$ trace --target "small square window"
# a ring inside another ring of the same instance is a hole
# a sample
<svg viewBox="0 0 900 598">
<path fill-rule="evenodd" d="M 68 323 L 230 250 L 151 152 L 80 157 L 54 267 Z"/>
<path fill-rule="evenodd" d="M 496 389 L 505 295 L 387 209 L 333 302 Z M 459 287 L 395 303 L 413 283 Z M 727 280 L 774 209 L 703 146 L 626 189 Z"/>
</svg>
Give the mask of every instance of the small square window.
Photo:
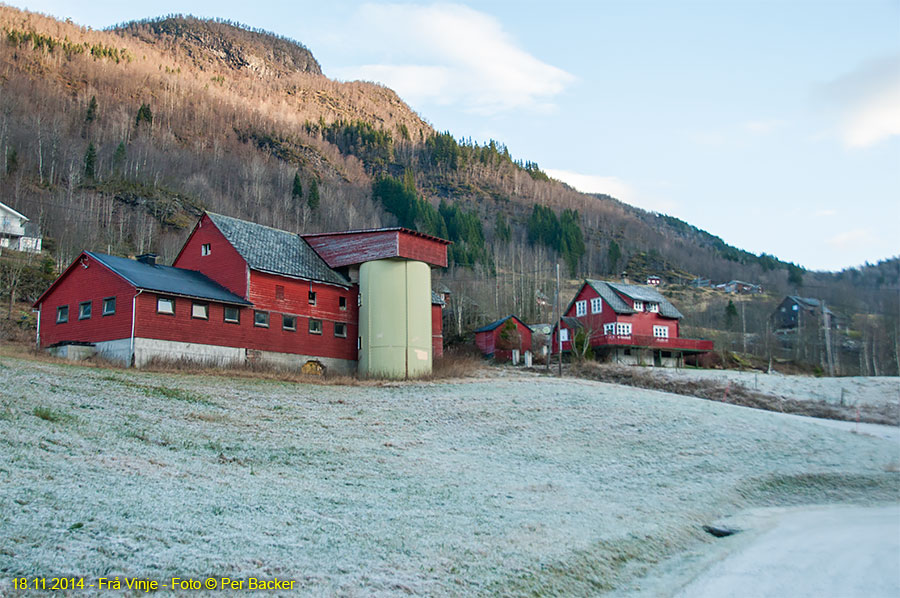
<svg viewBox="0 0 900 598">
<path fill-rule="evenodd" d="M 282 285 L 276 285 L 275 288 L 275 298 L 278 300 L 284 300 L 285 296 L 285 287 Z"/>
<path fill-rule="evenodd" d="M 240 323 L 240 310 L 236 307 L 226 306 L 224 309 L 224 321 L 230 323 Z"/>
<path fill-rule="evenodd" d="M 68 305 L 64 306 L 59 306 L 57 309 L 57 318 L 56 323 L 64 323 L 68 322 L 69 310 L 69 306 Z"/>
<path fill-rule="evenodd" d="M 172 315 L 174 315 L 174 307 L 175 303 L 173 298 L 162 297 L 158 297 L 157 304 L 157 313 Z"/>
<path fill-rule="evenodd" d="M 116 297 L 109 297 L 103 299 L 103 309 L 102 316 L 114 315 L 116 311 Z"/>
<path fill-rule="evenodd" d="M 207 243 L 201 245 L 201 255 L 203 256 L 207 256 L 211 254 L 211 244 Z"/>
<path fill-rule="evenodd" d="M 92 314 L 92 302 L 88 301 L 79 304 L 79 320 L 90 319 Z"/>
<path fill-rule="evenodd" d="M 202 303 L 192 303 L 192 318 L 201 319 L 208 319 L 209 308 L 208 304 Z"/>
<path fill-rule="evenodd" d="M 347 338 L 347 327 L 346 323 L 335 322 L 334 327 L 334 337 Z"/>
<path fill-rule="evenodd" d="M 289 331 L 296 331 L 296 316 L 284 314 L 282 317 L 283 325 L 283 329 Z"/>
<path fill-rule="evenodd" d="M 316 305 L 316 299 L 317 299 L 315 291 L 309 291 L 308 295 L 308 299 L 309 305 Z"/>
<path fill-rule="evenodd" d="M 269 328 L 269 313 L 262 311 L 254 311 L 254 326 Z"/>
<path fill-rule="evenodd" d="M 322 334 L 322 321 L 315 319 L 309 319 L 309 333 L 312 334 L 318 334 L 318 335 Z"/>
<path fill-rule="evenodd" d="M 347 301 L 346 297 L 340 295 L 339 300 L 339 309 L 342 310 L 346 310 L 347 308 Z"/>
</svg>

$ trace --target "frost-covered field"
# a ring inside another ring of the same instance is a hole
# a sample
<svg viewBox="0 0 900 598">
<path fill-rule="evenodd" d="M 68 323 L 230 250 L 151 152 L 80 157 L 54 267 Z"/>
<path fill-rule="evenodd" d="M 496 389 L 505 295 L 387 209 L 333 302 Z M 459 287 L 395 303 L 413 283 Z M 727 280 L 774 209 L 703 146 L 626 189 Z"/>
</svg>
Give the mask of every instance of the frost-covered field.
<svg viewBox="0 0 900 598">
<path fill-rule="evenodd" d="M 125 576 L 164 580 L 174 576 L 297 579 L 300 590 L 285 595 L 342 596 L 594 595 L 630 583 L 653 563 L 676 552 L 713 540 L 698 527 L 747 506 L 838 501 L 863 503 L 898 499 L 900 448 L 895 442 L 716 402 L 594 382 L 522 375 L 455 383 L 400 384 L 377 387 L 329 387 L 232 378 L 125 372 L 7 358 L 0 359 L 0 594 L 10 593 L 12 576 Z"/>
<path fill-rule="evenodd" d="M 657 368 L 652 370 L 655 375 L 668 379 L 712 380 L 725 384 L 729 382 L 741 384 L 748 389 L 789 399 L 813 401 L 824 401 L 830 404 L 854 407 L 864 405 L 881 406 L 887 404 L 897 405 L 900 401 L 900 377 L 818 377 L 729 370 L 667 369 Z"/>
</svg>

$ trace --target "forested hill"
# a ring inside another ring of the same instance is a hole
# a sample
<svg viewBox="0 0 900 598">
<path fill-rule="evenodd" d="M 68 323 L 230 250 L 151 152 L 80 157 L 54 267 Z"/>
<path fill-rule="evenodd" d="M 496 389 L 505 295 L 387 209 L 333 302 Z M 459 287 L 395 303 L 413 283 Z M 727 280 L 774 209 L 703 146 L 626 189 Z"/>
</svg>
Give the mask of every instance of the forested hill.
<svg viewBox="0 0 900 598">
<path fill-rule="evenodd" d="M 118 25 L 99 31 L 0 5 L 0 189 L 4 201 L 38 223 L 59 266 L 86 248 L 127 255 L 152 250 L 171 261 L 203 208 L 291 230 L 308 232 L 400 224 L 451 238 L 454 266 L 443 275 L 446 285 L 467 290 L 474 319 L 514 311 L 526 317 L 543 317 L 533 298 L 547 290 L 557 261 L 568 276 L 619 277 L 624 270 L 636 278 L 652 271 L 676 283 L 697 276 L 718 280 L 743 279 L 785 292 L 813 282 L 823 287 L 822 296 L 853 288 L 833 275 L 808 273 L 771 256 L 750 254 L 675 218 L 639 210 L 605 196 L 585 195 L 549 178 L 535 163 L 515 159 L 500 141 L 481 144 L 435 131 L 388 87 L 366 82 L 337 82 L 326 78 L 312 53 L 297 42 L 237 24 L 175 16 Z M 896 285 L 895 267 L 882 284 Z"/>
</svg>

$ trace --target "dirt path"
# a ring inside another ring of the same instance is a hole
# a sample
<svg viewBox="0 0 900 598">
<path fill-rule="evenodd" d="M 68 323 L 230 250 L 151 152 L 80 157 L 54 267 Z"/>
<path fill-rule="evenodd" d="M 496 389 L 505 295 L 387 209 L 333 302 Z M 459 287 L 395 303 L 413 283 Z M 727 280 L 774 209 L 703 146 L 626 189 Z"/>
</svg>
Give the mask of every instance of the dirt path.
<svg viewBox="0 0 900 598">
<path fill-rule="evenodd" d="M 732 537 L 737 547 L 732 553 L 702 573 L 676 594 L 675 598 L 782 597 L 806 598 L 851 597 L 872 598 L 900 596 L 900 504 L 880 507 L 822 507 L 801 509 L 770 509 L 759 511 L 751 524 L 758 529 L 772 526 L 759 535 L 741 540 L 740 535 Z"/>
</svg>

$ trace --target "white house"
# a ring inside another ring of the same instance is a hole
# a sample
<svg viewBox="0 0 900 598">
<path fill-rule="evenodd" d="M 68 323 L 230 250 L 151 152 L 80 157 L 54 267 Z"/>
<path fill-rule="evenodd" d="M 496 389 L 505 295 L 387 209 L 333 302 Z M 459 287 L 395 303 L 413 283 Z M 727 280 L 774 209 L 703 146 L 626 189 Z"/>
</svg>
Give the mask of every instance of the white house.
<svg viewBox="0 0 900 598">
<path fill-rule="evenodd" d="M 29 223 L 29 219 L 15 210 L 0 202 L 0 248 L 7 248 L 19 251 L 37 253 L 41 251 L 42 240 L 40 236 Z"/>
</svg>

